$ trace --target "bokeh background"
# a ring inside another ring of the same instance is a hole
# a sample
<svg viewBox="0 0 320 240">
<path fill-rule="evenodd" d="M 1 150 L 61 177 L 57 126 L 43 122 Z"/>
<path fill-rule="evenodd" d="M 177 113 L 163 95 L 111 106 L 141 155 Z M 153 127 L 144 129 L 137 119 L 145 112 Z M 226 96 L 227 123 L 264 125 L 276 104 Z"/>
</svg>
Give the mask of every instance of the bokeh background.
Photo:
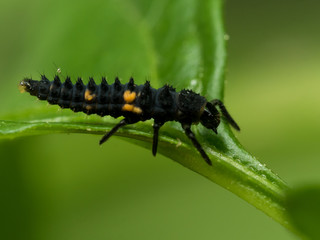
<svg viewBox="0 0 320 240">
<path fill-rule="evenodd" d="M 116 137 L 100 148 L 97 143 L 101 136 L 55 134 L 16 139 L 0 142 L 0 214 L 1 218 L 0 239 L 230 239 L 299 239 L 280 225 L 253 207 L 224 189 L 191 171 L 160 155 L 153 159 L 149 150 L 143 149 Z M 319 11 L 320 5 L 319 1 L 281 1 L 227 0 L 225 8 L 225 22 L 228 35 L 228 66 L 225 102 L 243 130 L 237 136 L 246 148 L 277 173 L 291 186 L 320 182 L 320 143 L 320 106 L 320 46 Z M 135 52 L 145 47 L 139 36 L 144 33 L 128 32 L 132 17 L 139 19 L 139 12 L 134 12 L 132 5 L 139 1 L 42 1 L 0 0 L 0 73 L 1 93 L 0 116 L 11 117 L 6 113 L 19 111 L 27 97 L 18 93 L 16 84 L 24 76 L 38 76 L 41 72 L 52 76 L 60 66 L 63 75 L 72 74 L 84 76 L 119 75 L 125 80 L 132 74 L 137 78 L 148 78 L 150 73 L 135 71 L 140 64 L 150 65 L 148 53 L 143 59 L 135 59 Z M 117 54 L 107 50 L 114 44 L 135 44 L 137 49 L 126 48 L 120 49 Z M 115 15 L 125 10 L 130 12 L 127 18 L 114 20 Z M 45 106 L 40 104 L 30 100 L 31 108 Z M 106 33 L 107 29 L 113 29 L 110 34 Z M 148 6 L 139 6 L 146 11 Z"/>
</svg>

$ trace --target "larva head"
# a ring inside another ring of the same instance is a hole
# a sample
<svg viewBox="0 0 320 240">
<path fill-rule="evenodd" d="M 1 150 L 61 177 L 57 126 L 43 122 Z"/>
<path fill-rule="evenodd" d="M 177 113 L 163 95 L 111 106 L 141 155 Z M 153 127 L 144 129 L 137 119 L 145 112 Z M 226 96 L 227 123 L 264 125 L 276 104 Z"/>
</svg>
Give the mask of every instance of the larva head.
<svg viewBox="0 0 320 240">
<path fill-rule="evenodd" d="M 216 134 L 217 132 L 217 127 L 219 126 L 220 122 L 220 114 L 218 110 L 214 107 L 212 109 L 211 105 L 208 109 L 208 104 L 210 104 L 211 103 L 207 103 L 205 108 L 200 118 L 200 121 L 203 126 L 214 131 Z"/>
<path fill-rule="evenodd" d="M 18 87 L 21 93 L 25 92 L 29 92 L 31 95 L 35 95 L 38 89 L 38 85 L 39 83 L 40 82 L 29 79 L 25 79 L 23 80 L 19 83 Z"/>
<path fill-rule="evenodd" d="M 222 115 L 227 122 L 235 129 L 238 131 L 240 131 L 239 127 L 228 112 L 221 100 L 215 99 L 210 102 L 207 102 L 203 113 L 200 120 L 203 125 L 207 128 L 212 129 L 216 134 L 217 132 L 217 127 L 219 126 L 220 122 L 220 116 Z M 216 108 L 216 106 L 218 106 L 221 112 L 221 114 Z"/>
</svg>

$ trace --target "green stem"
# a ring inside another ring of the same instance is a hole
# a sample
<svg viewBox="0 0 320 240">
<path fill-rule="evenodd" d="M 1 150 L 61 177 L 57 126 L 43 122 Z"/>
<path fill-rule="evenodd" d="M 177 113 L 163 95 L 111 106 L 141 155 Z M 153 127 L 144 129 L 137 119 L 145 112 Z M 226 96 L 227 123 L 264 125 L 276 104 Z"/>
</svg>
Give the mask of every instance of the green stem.
<svg viewBox="0 0 320 240">
<path fill-rule="evenodd" d="M 180 129 L 174 125 L 167 124 L 161 130 L 162 133 L 160 137 L 159 152 L 164 155 L 176 161 L 182 165 L 202 175 L 237 195 L 262 211 L 289 229 L 292 229 L 287 220 L 286 211 L 284 204 L 284 199 L 285 193 L 288 188 L 282 180 L 244 150 L 240 144 L 231 137 L 231 133 L 229 127 L 223 124 L 219 128 L 219 138 L 212 136 L 205 140 L 208 136 L 203 137 L 202 143 L 213 164 L 212 166 L 207 165 Z M 41 121 L 32 123 L 26 122 L 0 121 L 0 139 L 14 138 L 18 136 L 26 136 L 60 132 L 69 133 L 85 133 L 102 135 L 114 126 L 114 122 L 98 123 L 88 120 L 84 122 L 66 118 L 64 123 L 59 119 L 47 119 L 46 122 Z M 126 137 L 128 141 L 132 142 L 151 150 L 152 133 L 149 123 L 140 123 L 133 126 L 129 126 L 119 131 L 116 135 Z"/>
<path fill-rule="evenodd" d="M 274 219 L 286 227 L 292 229 L 287 220 L 285 205 L 285 194 L 288 189 L 288 187 L 278 176 L 268 169 L 249 153 L 244 150 L 227 125 L 223 123 L 219 129 L 219 133 L 218 137 L 208 134 L 208 131 L 201 131 L 200 135 L 210 143 L 206 151 L 212 154 L 213 168 L 209 168 L 205 165 L 197 167 L 193 166 L 193 170 L 224 187 L 261 210 Z M 209 79 L 206 92 L 206 96 L 223 100 L 224 90 L 224 77 L 226 61 L 225 33 L 223 27 L 222 16 L 223 0 L 212 0 L 210 1 L 198 1 L 198 9 L 197 13 L 199 36 L 202 48 L 202 56 L 204 68 L 204 79 Z"/>
</svg>

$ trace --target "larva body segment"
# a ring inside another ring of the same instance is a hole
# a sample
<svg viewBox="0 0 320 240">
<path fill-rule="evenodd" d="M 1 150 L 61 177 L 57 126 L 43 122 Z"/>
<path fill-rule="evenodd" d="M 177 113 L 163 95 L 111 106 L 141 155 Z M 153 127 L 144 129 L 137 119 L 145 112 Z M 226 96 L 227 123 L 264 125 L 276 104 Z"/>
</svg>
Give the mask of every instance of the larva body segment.
<svg viewBox="0 0 320 240">
<path fill-rule="evenodd" d="M 214 100 L 210 103 L 203 97 L 190 90 L 183 90 L 178 92 L 173 88 L 167 85 L 157 89 L 152 88 L 149 81 L 142 85 L 136 85 L 132 77 L 127 84 L 121 84 L 117 77 L 113 84 L 108 84 L 104 77 L 98 86 L 91 77 L 86 85 L 79 77 L 74 85 L 68 76 L 63 84 L 57 75 L 53 81 L 49 81 L 45 76 L 41 76 L 41 80 L 37 81 L 27 78 L 21 81 L 19 87 L 21 92 L 27 91 L 32 95 L 37 97 L 41 100 L 45 100 L 52 104 L 58 105 L 62 108 L 69 108 L 75 112 L 83 112 L 87 114 L 97 114 L 103 117 L 109 115 L 116 118 L 121 116 L 125 118 L 100 140 L 100 145 L 104 142 L 111 136 L 121 127 L 125 125 L 147 120 L 153 118 L 154 120 L 153 154 L 156 155 L 159 129 L 166 121 L 175 121 L 180 122 L 187 135 L 198 150 L 207 163 L 211 165 L 211 161 L 196 139 L 190 128 L 192 124 L 199 122 L 207 128 L 212 130 L 217 134 L 217 128 L 220 123 L 220 113 L 214 106 L 219 106 L 222 114 L 231 125 L 238 130 L 240 129 L 231 117 L 220 100 Z"/>
</svg>

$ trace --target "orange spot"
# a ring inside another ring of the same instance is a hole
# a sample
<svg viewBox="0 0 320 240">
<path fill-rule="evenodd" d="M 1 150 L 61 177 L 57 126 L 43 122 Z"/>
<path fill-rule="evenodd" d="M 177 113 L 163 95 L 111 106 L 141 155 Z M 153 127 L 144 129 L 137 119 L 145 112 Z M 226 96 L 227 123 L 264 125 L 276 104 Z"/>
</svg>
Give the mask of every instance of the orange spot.
<svg viewBox="0 0 320 240">
<path fill-rule="evenodd" d="M 122 108 L 122 111 L 127 111 L 132 112 L 137 114 L 141 114 L 142 113 L 142 109 L 138 107 L 133 106 L 135 105 L 128 104 L 124 104 Z"/>
<path fill-rule="evenodd" d="M 134 107 L 133 105 L 128 104 L 124 104 L 122 108 L 123 111 L 133 111 Z"/>
<path fill-rule="evenodd" d="M 87 111 L 89 111 L 93 109 L 93 106 L 92 105 L 88 105 L 85 107 Z"/>
<path fill-rule="evenodd" d="M 91 91 L 87 89 L 85 92 L 85 93 L 84 97 L 86 101 L 90 101 L 89 102 L 93 100 L 96 96 L 95 94 L 91 94 Z"/>
<path fill-rule="evenodd" d="M 138 107 L 134 107 L 133 110 L 133 112 L 137 114 L 141 114 L 142 113 L 142 109 Z"/>
<path fill-rule="evenodd" d="M 207 103 L 208 102 L 204 103 L 204 104 L 201 108 L 199 112 L 200 117 L 204 111 L 205 107 Z"/>
<path fill-rule="evenodd" d="M 136 93 L 134 92 L 132 92 L 128 90 L 126 90 L 123 95 L 124 101 L 127 103 L 131 103 L 135 100 L 136 96 Z"/>
</svg>

